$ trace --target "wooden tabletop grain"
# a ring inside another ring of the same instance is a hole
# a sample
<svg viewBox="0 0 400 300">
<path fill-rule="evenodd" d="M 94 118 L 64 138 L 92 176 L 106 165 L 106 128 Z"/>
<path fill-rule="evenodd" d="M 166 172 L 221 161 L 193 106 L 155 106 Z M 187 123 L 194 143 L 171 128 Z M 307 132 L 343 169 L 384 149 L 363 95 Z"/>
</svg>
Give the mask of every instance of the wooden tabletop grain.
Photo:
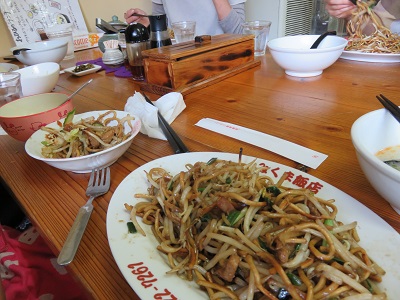
<svg viewBox="0 0 400 300">
<path fill-rule="evenodd" d="M 232 123 L 276 136 L 326 154 L 328 158 L 316 169 L 310 169 L 308 173 L 334 186 L 353 197 L 373 211 L 400 233 L 400 217 L 391 207 L 370 185 L 360 169 L 350 137 L 350 129 L 356 119 L 367 112 L 382 108 L 374 96 L 381 93 L 400 104 L 400 64 L 367 63 L 340 59 L 320 76 L 309 78 L 288 77 L 267 53 L 261 59 L 261 65 L 185 96 L 186 108 L 171 125 L 192 152 L 213 151 L 237 153 L 242 146 L 246 155 L 258 157 L 294 167 L 298 164 L 274 153 L 204 129 L 194 125 L 202 118 L 212 118 Z M 23 143 L 6 136 L 0 136 L 0 147 L 1 155 L 0 166 L 1 178 L 10 189 L 15 198 L 45 239 L 56 256 L 60 252 L 79 207 L 85 204 L 87 198 L 85 194 L 89 175 L 61 171 L 29 157 L 25 152 Z M 122 275 L 112 256 L 106 235 L 106 217 L 108 205 L 114 191 L 127 175 L 140 166 L 154 159 L 173 154 L 168 142 L 151 138 L 139 133 L 123 157 L 111 166 L 112 179 L 110 191 L 94 201 L 94 210 L 75 258 L 68 268 L 93 299 L 139 299 Z M 94 79 L 92 83 L 75 96 L 73 101 L 78 113 L 94 110 L 112 109 L 123 110 L 127 99 L 139 88 L 131 78 L 117 78 L 111 73 L 99 72 L 81 77 L 61 74 L 55 91 L 70 94 L 90 78 Z M 77 59 L 62 63 L 62 67 L 69 67 L 80 61 L 98 58 L 102 55 L 97 48 L 74 53 Z M 148 94 L 155 101 L 159 96 Z"/>
</svg>

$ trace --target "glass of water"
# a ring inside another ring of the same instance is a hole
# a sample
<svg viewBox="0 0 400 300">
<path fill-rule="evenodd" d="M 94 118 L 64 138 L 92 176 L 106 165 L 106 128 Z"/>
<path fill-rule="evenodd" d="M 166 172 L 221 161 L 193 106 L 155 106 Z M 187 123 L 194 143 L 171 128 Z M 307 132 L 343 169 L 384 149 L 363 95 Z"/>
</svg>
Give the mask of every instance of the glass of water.
<svg viewBox="0 0 400 300">
<path fill-rule="evenodd" d="M 183 21 L 179 22 L 176 22 L 171 24 L 174 35 L 175 38 L 177 43 L 179 43 L 189 41 L 193 41 L 195 36 L 196 25 L 196 21 Z"/>
<path fill-rule="evenodd" d="M 271 25 L 271 21 L 248 21 L 250 22 L 245 22 L 243 25 L 243 33 L 246 34 L 253 34 L 254 36 L 254 55 L 256 56 L 260 56 L 265 54 L 267 44 L 269 36 L 269 33 Z"/>
<path fill-rule="evenodd" d="M 16 72 L 1 72 L 0 75 L 0 107 L 5 104 L 14 100 L 18 99 L 23 96 L 22 95 L 21 81 L 21 77 L 20 73 Z"/>
</svg>

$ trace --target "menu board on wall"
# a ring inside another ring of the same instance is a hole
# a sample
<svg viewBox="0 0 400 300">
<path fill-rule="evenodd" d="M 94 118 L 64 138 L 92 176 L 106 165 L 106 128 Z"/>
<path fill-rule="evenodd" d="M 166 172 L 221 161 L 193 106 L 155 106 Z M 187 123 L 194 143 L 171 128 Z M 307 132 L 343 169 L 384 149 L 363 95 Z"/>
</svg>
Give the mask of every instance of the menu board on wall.
<svg viewBox="0 0 400 300">
<path fill-rule="evenodd" d="M 58 24 L 69 23 L 73 23 L 74 34 L 84 34 L 88 32 L 79 4 L 77 0 L 0 0 L 0 8 L 3 15 L 4 19 L 17 46 L 23 44 L 40 41 L 45 28 Z"/>
</svg>

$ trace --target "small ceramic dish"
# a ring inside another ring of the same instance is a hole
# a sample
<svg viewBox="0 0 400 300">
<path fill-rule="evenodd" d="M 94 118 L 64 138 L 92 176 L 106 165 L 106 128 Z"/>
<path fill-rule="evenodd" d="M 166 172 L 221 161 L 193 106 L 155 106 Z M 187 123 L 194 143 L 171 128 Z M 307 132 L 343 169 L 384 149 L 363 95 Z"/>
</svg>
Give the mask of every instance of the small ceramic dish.
<svg viewBox="0 0 400 300">
<path fill-rule="evenodd" d="M 103 67 L 93 64 L 94 67 L 89 69 L 78 72 L 74 72 L 75 66 L 63 70 L 67 73 L 69 73 L 76 76 L 83 76 L 89 74 L 94 73 L 101 69 Z"/>
<path fill-rule="evenodd" d="M 19 67 L 17 65 L 9 63 L 0 63 L 0 72 L 11 72 L 19 69 Z"/>
</svg>

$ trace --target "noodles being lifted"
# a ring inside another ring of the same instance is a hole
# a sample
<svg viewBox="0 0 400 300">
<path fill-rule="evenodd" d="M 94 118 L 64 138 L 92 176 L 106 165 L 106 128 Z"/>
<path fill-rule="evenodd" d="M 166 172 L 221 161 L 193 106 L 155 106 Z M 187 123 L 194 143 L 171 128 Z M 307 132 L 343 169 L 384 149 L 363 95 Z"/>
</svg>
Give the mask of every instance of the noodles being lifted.
<svg viewBox="0 0 400 300">
<path fill-rule="evenodd" d="M 352 51 L 356 51 L 370 53 L 400 53 L 400 36 L 391 32 L 390 30 L 383 25 L 379 18 L 370 7 L 375 1 L 371 0 L 366 2 L 357 1 L 357 10 L 353 14 L 351 19 L 347 24 L 347 32 L 349 35 L 349 42 L 345 50 Z M 363 26 L 368 23 L 369 22 L 375 27 L 375 32 L 368 36 L 362 33 Z"/>
<path fill-rule="evenodd" d="M 42 127 L 41 129 L 47 132 L 45 139 L 42 143 L 44 145 L 41 152 L 44 157 L 49 158 L 66 158 L 82 156 L 102 151 L 118 144 L 124 141 L 130 137 L 131 133 L 124 134 L 124 126 L 126 122 L 133 131 L 133 127 L 131 122 L 135 117 L 128 115 L 121 119 L 117 117 L 117 111 L 108 111 L 101 115 L 97 118 L 91 117 L 83 119 L 76 123 L 72 122 L 74 115 L 74 110 L 65 117 L 64 124 L 58 123 L 61 129 L 56 129 L 48 127 Z M 118 122 L 115 126 L 109 126 L 112 121 Z"/>
<path fill-rule="evenodd" d="M 380 282 L 384 272 L 368 255 L 358 243 L 356 223 L 343 224 L 336 219 L 337 210 L 333 200 L 322 200 L 306 189 L 289 189 L 282 185 L 286 175 L 275 184 L 270 177 L 263 175 L 268 168 L 257 165 L 256 160 L 247 164 L 214 159 L 207 162 L 198 162 L 193 165 L 187 165 L 187 171 L 171 176 L 163 168 L 155 168 L 146 173 L 151 186 L 148 194 L 138 194 L 134 197 L 147 199 L 134 205 L 124 204 L 137 230 L 145 234 L 135 218 L 139 215 L 144 223 L 152 226 L 153 233 L 159 242 L 158 250 L 166 255 L 171 269 L 168 273 L 177 275 L 188 280 L 194 280 L 208 292 L 210 299 L 346 299 L 386 299 L 386 295 L 380 292 L 375 282 Z"/>
</svg>

